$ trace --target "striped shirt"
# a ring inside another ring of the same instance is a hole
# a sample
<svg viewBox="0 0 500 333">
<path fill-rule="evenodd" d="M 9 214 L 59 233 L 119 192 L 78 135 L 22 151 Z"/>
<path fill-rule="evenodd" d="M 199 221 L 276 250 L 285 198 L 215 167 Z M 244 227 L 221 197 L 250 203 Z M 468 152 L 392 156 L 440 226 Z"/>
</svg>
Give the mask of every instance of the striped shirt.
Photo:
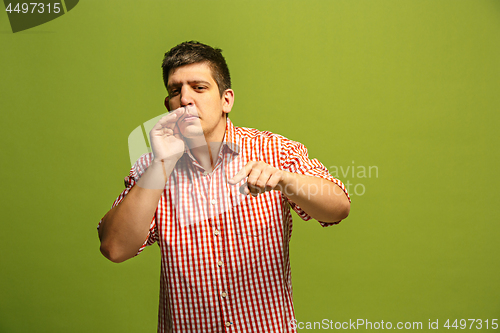
<svg viewBox="0 0 500 333">
<path fill-rule="evenodd" d="M 245 180 L 236 185 L 231 185 L 227 182 L 250 161 L 263 161 L 277 169 L 323 178 L 338 184 L 349 198 L 343 183 L 331 176 L 325 166 L 315 159 L 309 159 L 307 149 L 301 144 L 269 132 L 261 132 L 255 129 L 235 127 L 228 118 L 225 137 L 212 173 L 206 172 L 188 150 L 178 161 L 167 182 L 151 224 L 149 236 L 138 253 L 146 246 L 157 242 L 161 251 L 161 270 L 158 332 L 297 332 L 290 324 L 294 317 L 289 251 L 289 243 L 292 231 L 291 206 L 304 221 L 312 218 L 279 191 L 266 192 L 255 197 L 243 194 L 239 191 Z M 152 158 L 152 153 L 142 156 L 134 165 L 125 181 L 126 188 L 114 202 L 113 207 L 120 203 L 147 168 Z M 337 223 L 321 223 L 326 226 Z"/>
</svg>

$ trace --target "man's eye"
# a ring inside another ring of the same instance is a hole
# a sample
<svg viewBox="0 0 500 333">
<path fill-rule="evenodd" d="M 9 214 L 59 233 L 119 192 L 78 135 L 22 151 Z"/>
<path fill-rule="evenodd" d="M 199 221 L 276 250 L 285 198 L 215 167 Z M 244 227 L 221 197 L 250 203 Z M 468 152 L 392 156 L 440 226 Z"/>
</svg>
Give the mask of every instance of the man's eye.
<svg viewBox="0 0 500 333">
<path fill-rule="evenodd" d="M 195 89 L 198 90 L 204 90 L 207 88 L 203 86 L 196 86 Z"/>
<path fill-rule="evenodd" d="M 178 94 L 179 93 L 179 89 L 174 89 L 170 91 L 170 95 L 174 96 Z"/>
</svg>

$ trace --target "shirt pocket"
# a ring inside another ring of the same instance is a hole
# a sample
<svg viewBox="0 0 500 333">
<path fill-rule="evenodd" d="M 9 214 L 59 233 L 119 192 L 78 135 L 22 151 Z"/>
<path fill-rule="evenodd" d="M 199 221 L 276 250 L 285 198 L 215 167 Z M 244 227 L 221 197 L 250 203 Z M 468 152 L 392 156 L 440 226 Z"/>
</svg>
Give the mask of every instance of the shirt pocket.
<svg viewBox="0 0 500 333">
<path fill-rule="evenodd" d="M 276 244 L 283 244 L 279 237 L 279 214 L 282 214 L 280 205 L 273 205 L 275 195 L 281 197 L 279 192 L 271 191 L 260 195 L 254 198 L 250 196 L 242 203 L 244 205 L 234 221 L 233 226 L 233 237 L 232 244 L 236 253 L 238 253 L 238 260 L 233 263 L 238 281 L 243 285 L 251 280 L 252 276 L 268 269 L 273 265 L 269 260 L 276 257 L 276 253 L 281 251 L 276 248 Z"/>
<path fill-rule="evenodd" d="M 276 204 L 276 197 L 279 197 L 279 192 L 271 191 L 260 194 L 256 197 L 249 195 L 243 200 L 239 204 L 233 211 L 233 231 L 236 236 L 256 237 L 260 237 L 264 236 L 268 233 L 270 228 L 273 228 L 278 220 L 281 220 L 280 216 L 281 210 Z"/>
</svg>

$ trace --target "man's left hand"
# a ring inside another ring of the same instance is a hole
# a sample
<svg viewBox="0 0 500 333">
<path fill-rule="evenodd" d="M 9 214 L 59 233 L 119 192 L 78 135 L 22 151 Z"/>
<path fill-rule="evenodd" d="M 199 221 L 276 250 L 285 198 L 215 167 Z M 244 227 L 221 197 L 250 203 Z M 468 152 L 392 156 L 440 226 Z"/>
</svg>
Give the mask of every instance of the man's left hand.
<svg viewBox="0 0 500 333">
<path fill-rule="evenodd" d="M 242 190 L 245 195 L 250 194 L 255 197 L 259 194 L 268 191 L 275 190 L 281 190 L 281 184 L 286 176 L 286 172 L 278 169 L 262 161 L 250 161 L 232 178 L 228 180 L 229 184 L 235 185 L 248 176 L 248 178 Z"/>
</svg>

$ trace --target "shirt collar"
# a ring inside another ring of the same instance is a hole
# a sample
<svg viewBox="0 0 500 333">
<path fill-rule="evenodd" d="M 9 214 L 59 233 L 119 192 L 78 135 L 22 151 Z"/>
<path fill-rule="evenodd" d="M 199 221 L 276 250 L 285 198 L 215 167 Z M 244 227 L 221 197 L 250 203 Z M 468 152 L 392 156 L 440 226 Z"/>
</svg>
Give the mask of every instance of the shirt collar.
<svg viewBox="0 0 500 333">
<path fill-rule="evenodd" d="M 222 142 L 222 146 L 220 152 L 228 151 L 233 154 L 238 155 L 240 151 L 241 141 L 241 136 L 235 131 L 235 127 L 232 123 L 228 117 L 226 120 L 226 128 L 224 138 Z M 198 165 L 198 163 L 186 145 L 185 148 L 185 156 L 187 155 L 194 162 Z"/>
<path fill-rule="evenodd" d="M 228 117 L 226 120 L 226 129 L 224 138 L 222 143 L 224 147 L 225 148 L 229 149 L 232 153 L 237 154 L 239 154 L 240 150 L 241 142 L 241 138 L 239 134 L 235 131 L 235 127 L 234 126 Z"/>
</svg>

